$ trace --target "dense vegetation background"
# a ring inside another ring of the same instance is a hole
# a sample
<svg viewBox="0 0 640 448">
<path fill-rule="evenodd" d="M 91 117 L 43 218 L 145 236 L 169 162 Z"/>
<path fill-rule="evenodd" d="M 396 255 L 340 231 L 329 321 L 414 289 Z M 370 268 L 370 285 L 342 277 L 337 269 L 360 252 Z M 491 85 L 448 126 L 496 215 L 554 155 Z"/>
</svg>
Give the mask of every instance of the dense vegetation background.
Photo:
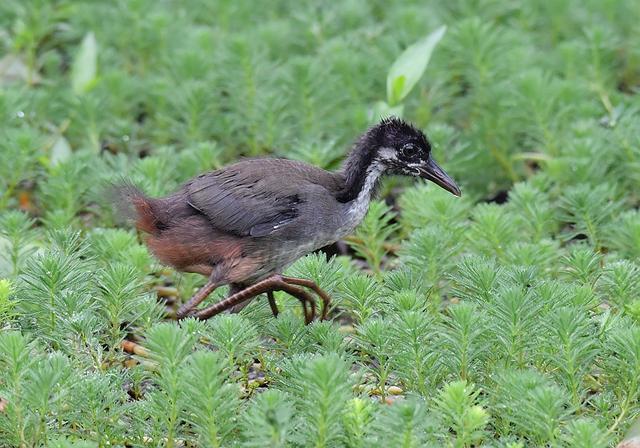
<svg viewBox="0 0 640 448">
<path fill-rule="evenodd" d="M 242 1 L 96 1 L 3 0 L 0 7 L 0 446 L 300 446 L 605 447 L 617 443 L 640 410 L 640 96 L 640 3 L 636 0 L 472 1 Z M 116 227 L 115 215 L 100 193 L 103 182 L 126 176 L 154 195 L 167 193 L 189 177 L 244 156 L 278 154 L 335 169 L 353 139 L 368 126 L 373 105 L 386 97 L 386 72 L 405 47 L 443 25 L 448 27 L 420 82 L 404 101 L 404 116 L 426 131 L 435 144 L 436 158 L 464 188 L 459 200 L 431 185 L 390 179 L 346 251 L 331 259 L 320 253 L 301 259 L 289 272 L 315 279 L 335 298 L 330 321 L 304 326 L 298 302 L 282 294 L 276 298 L 287 311 L 274 320 L 263 300 L 255 301 L 239 315 L 221 315 L 207 322 L 173 321 L 164 315 L 205 279 L 168 270 L 154 261 L 133 229 Z M 139 342 L 134 358 L 120 348 L 124 339 Z"/>
</svg>

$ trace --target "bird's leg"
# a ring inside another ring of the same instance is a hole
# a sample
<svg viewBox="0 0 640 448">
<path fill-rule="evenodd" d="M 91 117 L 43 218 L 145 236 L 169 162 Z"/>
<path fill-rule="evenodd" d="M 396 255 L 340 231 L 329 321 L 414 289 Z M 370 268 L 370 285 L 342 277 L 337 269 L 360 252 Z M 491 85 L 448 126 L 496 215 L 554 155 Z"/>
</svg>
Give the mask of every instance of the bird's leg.
<svg viewBox="0 0 640 448">
<path fill-rule="evenodd" d="M 279 281 L 281 281 L 277 276 L 273 276 L 256 283 L 214 304 L 195 313 L 195 317 L 202 320 L 207 319 L 254 297 L 260 294 L 273 290 Z"/>
<path fill-rule="evenodd" d="M 198 319 L 205 320 L 226 310 L 227 309 L 252 298 L 260 294 L 281 290 L 297 298 L 302 302 L 305 314 L 305 322 L 308 323 L 315 317 L 315 301 L 313 297 L 303 289 L 293 285 L 288 284 L 282 280 L 281 275 L 274 275 L 242 290 L 234 294 L 219 302 L 197 312 L 193 315 Z M 308 314 L 305 305 L 307 301 L 311 304 L 311 312 Z"/>
<path fill-rule="evenodd" d="M 268 291 L 267 294 L 268 302 L 274 317 L 277 317 L 279 313 L 272 291 Z M 252 300 L 248 300 L 238 304 L 231 307 L 227 311 L 231 313 L 238 313 L 248 305 Z M 234 285 L 232 284 L 228 295 L 226 296 L 228 297 L 244 289 L 238 286 L 240 285 Z"/>
<path fill-rule="evenodd" d="M 196 307 L 214 291 L 220 284 L 216 283 L 210 277 L 206 284 L 195 293 L 190 299 L 179 308 L 176 314 L 178 319 L 182 319 L 188 316 L 194 309 Z"/>
<path fill-rule="evenodd" d="M 268 291 L 267 294 L 268 301 L 272 312 L 274 317 L 278 317 L 279 311 L 277 307 L 273 293 L 273 291 Z M 306 315 L 306 309 L 305 311 L 305 317 Z"/>
<path fill-rule="evenodd" d="M 276 317 L 279 315 L 279 311 L 273 295 L 273 291 L 267 291 L 267 296 L 270 308 L 274 317 Z M 237 304 L 233 306 L 226 310 L 227 312 L 234 313 L 238 313 L 248 305 L 255 297 L 253 298 Z M 231 284 L 229 294 L 226 296 L 229 297 L 241 291 L 246 288 L 236 284 Z M 305 301 L 301 301 L 306 319 L 307 315 L 306 303 Z"/>
<path fill-rule="evenodd" d="M 330 296 L 314 282 L 310 280 L 291 277 L 282 276 L 283 281 L 289 284 L 303 286 L 308 288 L 312 290 L 321 298 L 323 302 L 323 306 L 321 316 L 321 320 L 325 320 L 327 316 L 328 310 L 331 300 Z"/>
</svg>

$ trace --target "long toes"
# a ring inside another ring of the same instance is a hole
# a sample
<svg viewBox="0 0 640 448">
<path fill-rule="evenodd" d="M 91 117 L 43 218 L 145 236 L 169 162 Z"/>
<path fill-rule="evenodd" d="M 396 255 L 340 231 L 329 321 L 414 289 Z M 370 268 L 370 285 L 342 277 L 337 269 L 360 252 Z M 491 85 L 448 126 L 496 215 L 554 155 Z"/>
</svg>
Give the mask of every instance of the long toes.
<svg viewBox="0 0 640 448">
<path fill-rule="evenodd" d="M 310 320 L 311 321 L 313 321 L 315 319 L 316 313 L 316 306 L 315 301 L 311 300 L 310 302 L 311 306 L 310 305 L 311 310 L 310 315 L 311 313 Z"/>
<path fill-rule="evenodd" d="M 305 322 L 305 324 L 308 324 L 310 321 L 310 317 L 309 312 L 307 308 L 307 301 L 305 300 L 299 299 L 303 311 Z"/>
<path fill-rule="evenodd" d="M 176 314 L 177 319 L 180 320 L 193 316 L 195 314 L 195 310 L 193 309 L 188 309 L 183 311 L 179 310 Z"/>
<path fill-rule="evenodd" d="M 331 300 L 330 296 L 312 280 L 296 278 L 294 277 L 281 276 L 281 280 L 290 285 L 294 285 L 301 286 L 307 288 L 319 298 L 323 301 L 321 311 L 320 320 L 326 320 Z M 315 315 L 315 309 L 314 311 L 314 317 Z"/>
<path fill-rule="evenodd" d="M 323 305 L 321 315 L 321 320 L 326 320 L 329 309 L 330 304 L 330 300 L 326 300 L 325 298 L 321 297 L 323 301 Z"/>
<path fill-rule="evenodd" d="M 306 306 L 304 307 L 305 317 L 305 325 L 309 325 L 313 320 L 314 318 L 314 314 L 313 309 L 311 309 L 307 310 Z"/>
<path fill-rule="evenodd" d="M 176 317 L 178 320 L 182 319 L 186 317 L 190 314 L 192 310 L 188 309 L 178 309 L 176 313 Z"/>
<path fill-rule="evenodd" d="M 279 311 L 277 305 L 273 296 L 271 294 L 268 298 L 268 302 L 271 309 L 272 313 L 274 317 L 278 317 L 279 313 Z"/>
<path fill-rule="evenodd" d="M 189 317 L 193 317 L 199 320 L 207 320 L 225 310 L 216 310 L 216 312 L 211 313 L 209 312 L 209 308 L 205 308 L 197 311 L 195 311 L 189 314 Z"/>
</svg>

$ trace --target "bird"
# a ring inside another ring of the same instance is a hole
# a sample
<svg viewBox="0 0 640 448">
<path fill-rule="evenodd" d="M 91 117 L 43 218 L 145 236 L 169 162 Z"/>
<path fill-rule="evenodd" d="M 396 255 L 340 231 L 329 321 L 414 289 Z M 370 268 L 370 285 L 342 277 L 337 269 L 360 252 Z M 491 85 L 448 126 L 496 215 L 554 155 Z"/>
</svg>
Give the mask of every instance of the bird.
<svg viewBox="0 0 640 448">
<path fill-rule="evenodd" d="M 345 237 L 352 233 L 363 219 L 383 175 L 402 175 L 427 179 L 456 196 L 462 194 L 456 183 L 433 159 L 430 142 L 421 130 L 399 117 L 384 118 L 365 131 L 353 144 L 341 167 L 335 171 L 328 171 L 303 162 L 281 158 L 250 158 L 199 175 L 187 181 L 174 193 L 162 198 L 150 198 L 132 183 L 118 185 L 118 196 L 127 209 L 138 230 L 146 234 L 145 243 L 159 261 L 180 271 L 202 274 L 208 280 L 177 312 L 178 319 L 193 317 L 203 320 L 233 308 L 237 309 L 265 292 L 273 315 L 277 317 L 278 309 L 273 295 L 274 291 L 284 291 L 300 301 L 307 324 L 316 318 L 316 296 L 322 300 L 321 320 L 326 319 L 331 297 L 312 280 L 284 276 L 283 271 L 299 258 Z M 205 308 L 197 308 L 213 291 L 224 285 L 230 286 L 227 297 Z"/>
</svg>

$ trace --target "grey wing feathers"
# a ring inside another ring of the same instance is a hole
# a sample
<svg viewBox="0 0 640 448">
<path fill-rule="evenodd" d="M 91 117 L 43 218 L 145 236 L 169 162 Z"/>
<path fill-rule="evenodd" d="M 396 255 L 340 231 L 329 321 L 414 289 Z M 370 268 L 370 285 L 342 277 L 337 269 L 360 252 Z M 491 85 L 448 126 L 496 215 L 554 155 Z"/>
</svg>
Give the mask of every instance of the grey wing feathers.
<svg viewBox="0 0 640 448">
<path fill-rule="evenodd" d="M 226 169 L 198 176 L 185 186 L 188 204 L 196 210 L 205 215 L 214 227 L 240 236 L 262 237 L 272 233 L 292 222 L 298 215 L 298 204 L 302 201 L 297 194 L 288 194 L 269 187 L 270 183 L 265 181 L 265 177 L 254 173 L 244 173 L 232 166 Z"/>
</svg>

